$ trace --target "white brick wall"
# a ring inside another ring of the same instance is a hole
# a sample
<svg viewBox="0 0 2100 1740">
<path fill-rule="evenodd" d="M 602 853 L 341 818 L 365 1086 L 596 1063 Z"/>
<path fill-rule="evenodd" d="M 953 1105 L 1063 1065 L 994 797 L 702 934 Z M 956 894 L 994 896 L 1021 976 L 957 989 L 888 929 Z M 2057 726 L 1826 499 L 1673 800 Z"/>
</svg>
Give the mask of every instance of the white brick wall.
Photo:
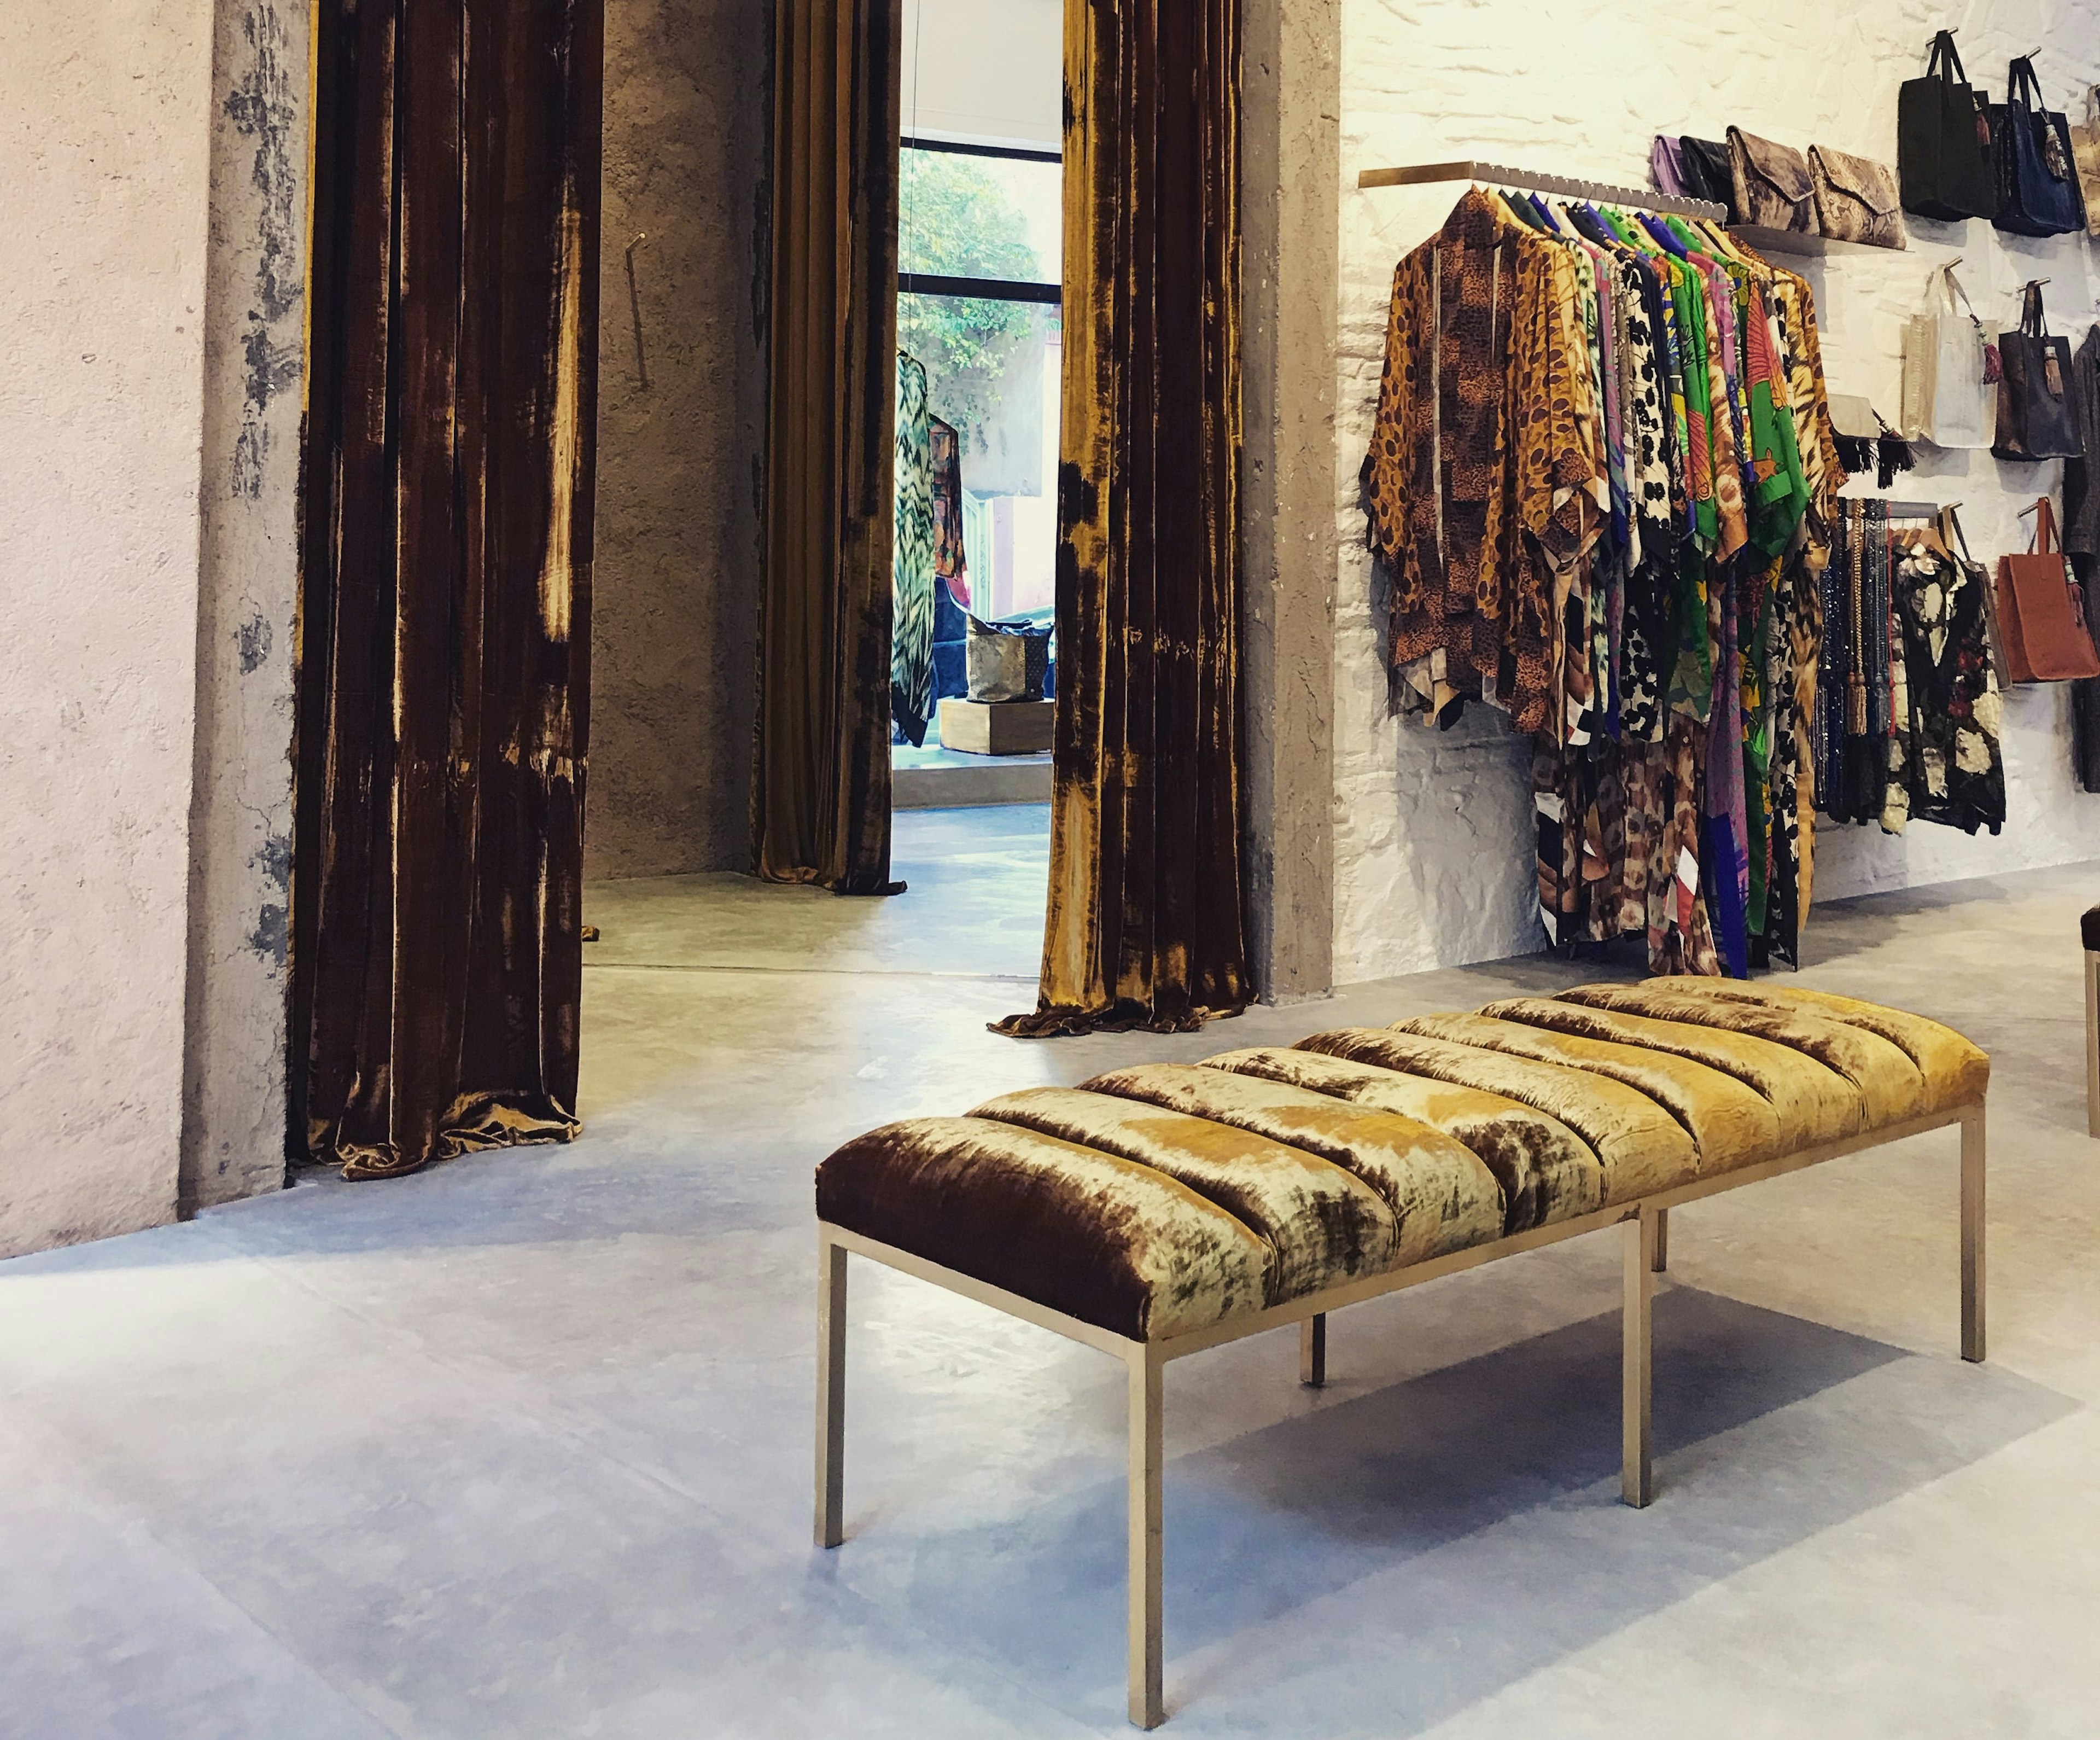
<svg viewBox="0 0 2100 1740">
<path fill-rule="evenodd" d="M 1529 952 L 1543 945 L 1534 909 L 1527 748 L 1486 712 L 1441 737 L 1388 717 L 1380 622 L 1355 481 L 1374 415 L 1388 294 L 1394 263 L 1437 227 L 1461 188 L 1357 190 L 1360 168 L 1475 157 L 1571 176 L 1645 186 L 1648 144 L 1657 130 L 1719 138 L 1730 123 L 1804 148 L 1813 142 L 1893 161 L 1898 86 L 1921 70 L 1932 30 L 1953 25 L 1972 80 L 2001 95 L 2008 58 L 2043 45 L 2037 63 L 2049 101 L 2077 112 L 2100 69 L 2100 3 L 2086 0 L 1980 0 L 1958 14 L 1901 0 L 1683 6 L 1653 0 L 1348 0 L 1344 15 L 1337 507 L 1343 539 L 1336 618 L 1336 979 L 1342 983 Z M 2094 319 L 2100 271 L 2082 237 L 2036 241 L 1914 220 L 1909 252 L 1798 263 L 1818 295 L 1826 364 L 1835 389 L 1867 394 L 1891 418 L 1898 411 L 1901 321 L 1919 303 L 1929 267 L 1961 254 L 1963 280 L 1985 317 L 2017 320 L 2018 286 L 2042 276 L 2054 329 L 2080 336 Z M 2018 691 L 2008 708 L 2009 824 L 1996 840 L 1920 824 L 1903 837 L 1826 827 L 1819 835 L 1817 892 L 1823 898 L 2100 857 L 2100 797 L 2078 793 L 2070 772 L 2068 691 L 2050 687 Z M 2059 483 L 2058 466 L 2003 466 L 1988 455 L 1929 453 L 1895 492 L 1905 499 L 1956 501 L 1979 560 L 2026 544 L 2017 510 Z"/>
</svg>

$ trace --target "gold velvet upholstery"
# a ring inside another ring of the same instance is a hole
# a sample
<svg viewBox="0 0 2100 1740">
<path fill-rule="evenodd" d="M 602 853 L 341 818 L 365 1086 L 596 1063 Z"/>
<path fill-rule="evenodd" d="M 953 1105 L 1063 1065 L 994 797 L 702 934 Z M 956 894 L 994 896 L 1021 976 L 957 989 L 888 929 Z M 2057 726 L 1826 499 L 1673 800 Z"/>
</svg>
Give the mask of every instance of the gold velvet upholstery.
<svg viewBox="0 0 2100 1740">
<path fill-rule="evenodd" d="M 1477 1155 L 1493 1176 L 1503 1196 L 1503 1230 L 1514 1233 L 1601 1207 L 1604 1176 L 1596 1155 L 1575 1131 L 1513 1098 L 1300 1048 L 1257 1048 L 1227 1053 L 1207 1060 L 1204 1067 L 1295 1084 L 1415 1119 L 1453 1137 Z"/>
<path fill-rule="evenodd" d="M 1603 1168 L 1602 1205 L 1632 1199 L 1696 1173 L 1697 1152 L 1687 1130 L 1649 1096 L 1595 1071 L 1545 1064 L 1394 1030 L 1347 1029 L 1312 1036 L 1300 1045 L 1399 1072 L 1414 1074 L 1506 1096 L 1554 1118 L 1583 1137 Z"/>
<path fill-rule="evenodd" d="M 995 1098 L 972 1115 L 1120 1156 L 1174 1178 L 1251 1228 L 1275 1253 L 1267 1279 L 1267 1302 L 1279 1302 L 1389 1267 L 1397 1238 L 1397 1221 L 1383 1199 L 1346 1168 L 1250 1131 L 1140 1102 L 1074 1089 L 1040 1088 Z"/>
<path fill-rule="evenodd" d="M 1396 1029 L 1611 1078 L 1654 1101 L 1683 1127 L 1694 1146 L 1696 1170 L 1703 1173 L 1761 1163 L 1780 1152 L 1779 1120 L 1770 1104 L 1754 1089 L 1701 1062 L 1637 1045 L 1577 1036 L 1482 1015 L 1423 1016 L 1396 1024 Z"/>
<path fill-rule="evenodd" d="M 967 1118 L 921 1120 L 877 1131 L 843 1148 L 818 1168 L 818 1207 L 822 1218 L 1132 1339 L 1164 1339 L 1334 1287 L 1980 1098 L 1989 1079 L 1988 1056 L 1941 1023 L 1824 992 L 1669 981 L 1579 987 L 1556 998 L 1511 998 L 1479 1013 L 1414 1016 L 1386 1029 L 1339 1029 L 1288 1047 L 1235 1050 L 1195 1064 L 1115 1070 L 1075 1089 L 1034 1089 L 992 1099 Z"/>
<path fill-rule="evenodd" d="M 1648 1018 L 1555 999 L 1526 998 L 1490 1004 L 1482 1014 L 1580 1036 L 1621 1042 L 1703 1062 L 1750 1087 L 1771 1106 L 1778 1124 L 1780 1142 L 1786 1152 L 1842 1139 L 1857 1132 L 1864 1121 L 1864 1105 L 1849 1082 L 1834 1071 L 1774 1041 L 1730 1031 Z"/>
<path fill-rule="evenodd" d="M 1926 1083 L 1915 1062 L 1894 1043 L 1863 1027 L 1829 1017 L 1757 999 L 1723 998 L 1683 989 L 1678 979 L 1654 980 L 1639 987 L 1608 986 L 1582 987 L 1564 994 L 1566 1000 L 1687 1024 L 1727 1028 L 1772 1040 L 1826 1066 L 1848 1080 L 1863 1098 L 1864 1128 L 1876 1128 L 1926 1110 Z"/>
<path fill-rule="evenodd" d="M 1499 1236 L 1503 1221 L 1502 1193 L 1494 1174 L 1470 1147 L 1424 1121 L 1279 1082 L 1211 1067 L 1155 1064 L 1112 1072 L 1085 1084 L 1095 1093 L 1161 1106 L 1267 1137 L 1345 1168 L 1379 1194 L 1398 1221 L 1394 1260 L 1403 1266 Z"/>
</svg>

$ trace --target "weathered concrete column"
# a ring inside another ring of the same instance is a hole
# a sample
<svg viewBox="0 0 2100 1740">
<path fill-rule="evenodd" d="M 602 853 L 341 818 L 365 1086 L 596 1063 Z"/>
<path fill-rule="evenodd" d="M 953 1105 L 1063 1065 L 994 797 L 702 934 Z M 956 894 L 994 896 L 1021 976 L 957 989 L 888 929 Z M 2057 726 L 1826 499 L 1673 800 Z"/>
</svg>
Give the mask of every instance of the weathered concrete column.
<svg viewBox="0 0 2100 1740">
<path fill-rule="evenodd" d="M 278 1187 L 285 1173 L 286 975 L 293 793 L 291 762 L 298 566 L 298 529 L 304 340 L 310 25 L 305 0 L 217 0 L 211 83 L 210 224 L 205 264 L 196 672 L 180 1192 L 185 1212 Z"/>
<path fill-rule="evenodd" d="M 0 645 L 0 1256 L 129 1230 L 172 1219 L 175 1211 L 183 1053 L 184 915 L 196 680 L 198 492 L 212 59 L 209 5 L 108 0 L 93 6 L 11 5 L 0 62 L 0 203 L 5 203 L 9 290 L 0 302 L 0 572 L 10 618 Z"/>
<path fill-rule="evenodd" d="M 1325 995 L 1331 987 L 1334 922 L 1334 590 L 1336 581 L 1335 370 L 1339 267 L 1340 0 L 1245 0 L 1242 161 L 1245 453 L 1242 471 L 1242 709 L 1251 961 L 1264 1000 L 1282 1003 Z"/>
</svg>

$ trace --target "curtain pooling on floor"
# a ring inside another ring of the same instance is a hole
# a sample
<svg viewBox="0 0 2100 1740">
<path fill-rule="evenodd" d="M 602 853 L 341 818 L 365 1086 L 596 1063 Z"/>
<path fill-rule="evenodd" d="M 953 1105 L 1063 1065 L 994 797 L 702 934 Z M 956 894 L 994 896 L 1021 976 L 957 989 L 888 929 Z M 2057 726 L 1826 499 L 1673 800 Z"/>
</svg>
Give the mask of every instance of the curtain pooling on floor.
<svg viewBox="0 0 2100 1740">
<path fill-rule="evenodd" d="M 1113 1029 L 1185 1030 L 1248 1005 L 1240 859 L 1237 615 L 1241 400 L 1238 175 L 1240 46 L 1238 0 L 1067 0 L 1063 390 L 1057 569 L 1058 676 L 1050 894 L 1039 1008 L 999 1028 L 1021 1037 Z"/>
<path fill-rule="evenodd" d="M 468 1149 L 567 1138 L 576 1133 L 580 969 L 580 896 L 593 501 L 602 0 L 320 0 L 316 13 L 315 182 L 303 516 L 293 962 L 291 1150 L 365 1178 L 403 1173 Z"/>
<path fill-rule="evenodd" d="M 768 881 L 818 885 L 846 894 L 890 893 L 892 585 L 900 37 L 899 0 L 776 0 L 765 547 L 752 808 L 757 873 Z"/>
</svg>

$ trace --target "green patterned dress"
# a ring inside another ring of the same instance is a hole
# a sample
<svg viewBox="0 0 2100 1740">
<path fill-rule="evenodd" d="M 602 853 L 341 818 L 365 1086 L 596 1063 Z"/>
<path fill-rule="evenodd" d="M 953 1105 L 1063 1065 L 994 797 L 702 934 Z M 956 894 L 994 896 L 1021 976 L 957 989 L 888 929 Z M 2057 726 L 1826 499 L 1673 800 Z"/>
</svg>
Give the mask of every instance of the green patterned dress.
<svg viewBox="0 0 2100 1740">
<path fill-rule="evenodd" d="M 897 420 L 894 494 L 893 609 L 892 673 L 893 719 L 899 731 L 915 748 L 924 743 L 932 707 L 935 544 L 932 465 L 925 369 L 918 361 L 900 351 L 897 364 Z"/>
</svg>

